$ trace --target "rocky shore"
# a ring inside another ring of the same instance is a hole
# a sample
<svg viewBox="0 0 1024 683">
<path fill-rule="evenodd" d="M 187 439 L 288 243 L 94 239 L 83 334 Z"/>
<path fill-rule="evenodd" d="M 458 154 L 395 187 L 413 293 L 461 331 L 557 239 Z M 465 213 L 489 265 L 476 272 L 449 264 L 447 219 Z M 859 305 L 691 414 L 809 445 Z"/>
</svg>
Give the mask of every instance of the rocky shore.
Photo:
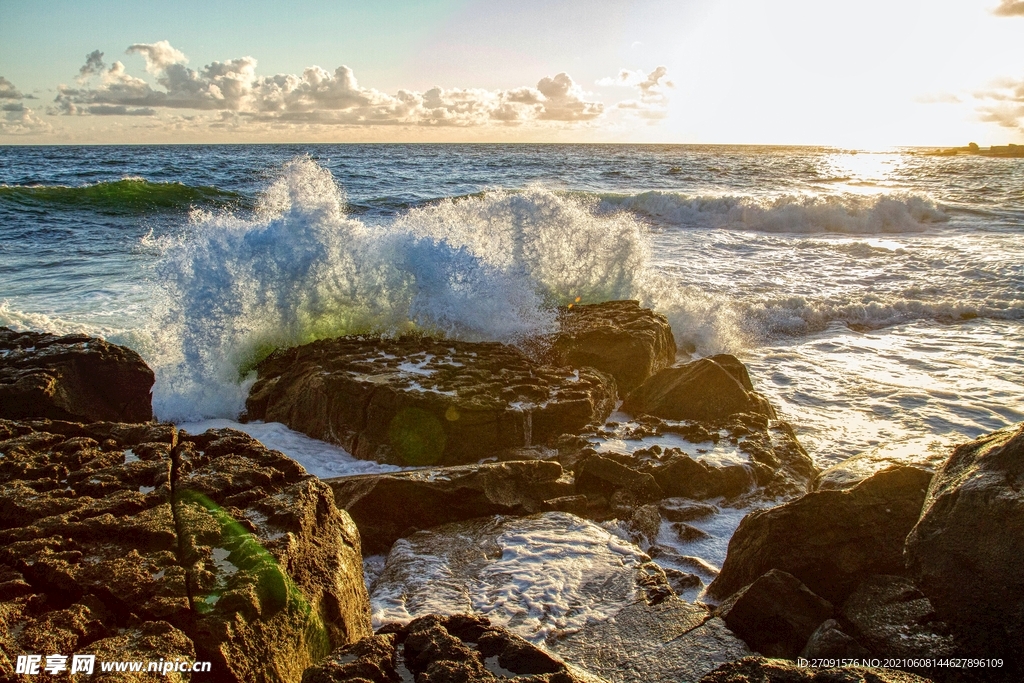
<svg viewBox="0 0 1024 683">
<path fill-rule="evenodd" d="M 665 319 L 633 302 L 610 302 L 563 311 L 560 333 L 518 347 L 417 337 L 345 337 L 277 351 L 258 364 L 244 419 L 279 422 L 365 459 L 412 469 L 319 480 L 293 460 L 238 431 L 223 428 L 195 435 L 151 419 L 152 372 L 134 352 L 93 338 L 0 330 L 0 682 L 37 680 L 16 668 L 27 656 L 91 654 L 99 660 L 210 661 L 210 672 L 170 672 L 165 678 L 183 681 L 564 682 L 689 681 L 706 683 L 1018 681 L 1024 679 L 1021 657 L 1024 537 L 1024 424 L 957 447 L 945 461 L 883 462 L 859 456 L 821 473 L 736 358 L 724 355 L 677 363 L 673 335 Z M 473 590 L 485 596 L 488 608 L 503 601 L 507 583 L 548 583 L 598 601 L 601 615 L 539 595 L 540 615 L 483 616 Z M 720 568 L 673 547 L 708 535 L 698 523 L 727 511 L 749 510 L 733 533 Z M 563 556 L 570 533 L 577 553 L 589 557 L 585 577 L 544 576 L 547 557 Z M 499 567 L 510 537 L 529 550 L 529 562 Z M 97 673 L 95 680 L 152 680 L 153 673 Z M 672 444 L 627 448 L 616 445 L 655 437 Z M 364 577 L 364 558 L 379 556 L 381 565 Z"/>
</svg>

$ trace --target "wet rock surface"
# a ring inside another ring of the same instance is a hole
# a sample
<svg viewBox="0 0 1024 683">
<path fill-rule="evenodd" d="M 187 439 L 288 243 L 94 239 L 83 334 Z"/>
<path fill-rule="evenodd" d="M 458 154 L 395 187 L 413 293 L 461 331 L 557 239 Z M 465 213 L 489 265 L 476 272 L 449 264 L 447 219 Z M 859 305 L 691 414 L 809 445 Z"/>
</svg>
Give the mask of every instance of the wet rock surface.
<svg viewBox="0 0 1024 683">
<path fill-rule="evenodd" d="M 151 393 L 155 374 L 135 351 L 85 335 L 71 335 L 61 336 L 31 332 L 18 332 L 0 326 L 0 419 L 50 419 L 80 421 L 146 422 L 152 419 Z"/>
<path fill-rule="evenodd" d="M 796 577 L 815 593 L 835 604 L 841 604 L 861 581 L 874 574 L 904 575 L 903 542 L 919 515 L 931 473 L 914 467 L 894 467 L 877 473 L 848 491 L 816 491 L 774 508 L 750 513 L 741 523 L 730 541 L 728 553 L 720 574 L 708 589 L 713 598 L 724 599 L 772 569 L 781 569 Z"/>
<path fill-rule="evenodd" d="M 386 553 L 396 540 L 417 531 L 453 522 L 498 514 L 511 515 L 527 515 L 543 510 L 546 505 L 559 505 L 561 499 L 574 493 L 573 483 L 565 477 L 561 465 L 554 461 L 515 461 L 443 468 L 431 468 L 379 475 L 363 475 L 326 480 L 334 491 L 336 503 L 351 515 L 361 533 L 364 555 Z"/>
<path fill-rule="evenodd" d="M 739 413 L 751 413 L 775 419 L 775 412 L 765 398 L 755 392 L 745 366 L 732 355 L 721 354 L 657 372 L 626 397 L 622 407 L 622 411 L 635 415 L 647 414 L 671 420 L 696 420 L 709 421 L 722 420 Z"/>
<path fill-rule="evenodd" d="M 750 657 L 726 664 L 703 678 L 699 683 L 931 683 L 930 679 L 898 670 L 878 668 L 840 667 L 827 669 L 802 667 L 789 660 L 757 657 Z"/>
<path fill-rule="evenodd" d="M 586 305 L 577 305 L 570 309 L 560 309 L 560 333 L 553 338 L 550 351 L 554 364 L 575 367 L 593 367 L 614 377 L 620 396 L 625 397 L 653 374 L 674 364 L 676 355 L 676 345 L 670 325 L 665 317 L 648 309 L 641 308 L 638 301 L 625 300 Z"/>
<path fill-rule="evenodd" d="M 485 617 L 464 614 L 451 616 L 427 615 L 414 620 L 407 625 L 387 624 L 376 635 L 337 650 L 325 661 L 305 672 L 301 683 L 339 683 L 343 681 L 364 680 L 374 683 L 400 683 L 404 681 L 419 683 L 485 683 L 506 680 L 534 683 L 602 683 L 600 679 L 577 670 L 505 629 L 493 625 Z"/>
<path fill-rule="evenodd" d="M 917 584 L 931 601 L 940 617 L 949 623 L 966 642 L 968 650 L 978 657 L 1006 656 L 1016 664 L 1016 675 L 1024 675 L 1019 655 L 1020 644 L 1024 635 L 1024 574 L 1021 570 L 1021 559 L 1024 555 L 1024 496 L 1021 492 L 1021 483 L 1024 479 L 1024 424 L 985 436 L 956 448 L 934 478 L 920 520 L 907 538 L 906 549 L 908 562 Z"/>
<path fill-rule="evenodd" d="M 414 338 L 341 337 L 276 352 L 257 366 L 258 377 L 247 402 L 247 419 L 281 422 L 310 436 L 341 445 L 356 457 L 401 465 L 449 465 L 470 463 L 503 451 L 549 442 L 563 434 L 580 432 L 589 424 L 602 422 L 612 410 L 616 385 L 611 377 L 591 368 L 574 369 L 541 364 L 508 345 Z"/>
<path fill-rule="evenodd" d="M 575 633 L 549 642 L 551 650 L 575 665 L 615 683 L 670 683 L 696 681 L 720 664 L 751 654 L 744 643 L 733 634 L 720 619 L 711 615 L 704 607 L 671 597 L 654 605 L 637 602 L 616 613 L 615 618 L 590 625 Z"/>
<path fill-rule="evenodd" d="M 210 681 L 297 680 L 304 669 L 336 646 L 369 635 L 368 603 L 362 579 L 358 532 L 348 516 L 335 507 L 330 487 L 307 475 L 298 464 L 238 432 L 220 429 L 193 436 L 164 425 L 140 424 L 0 421 L 0 618 L 6 638 L 0 638 L 0 672 L 21 653 L 110 654 L 118 661 L 135 652 L 140 660 L 185 659 L 212 662 Z"/>
</svg>

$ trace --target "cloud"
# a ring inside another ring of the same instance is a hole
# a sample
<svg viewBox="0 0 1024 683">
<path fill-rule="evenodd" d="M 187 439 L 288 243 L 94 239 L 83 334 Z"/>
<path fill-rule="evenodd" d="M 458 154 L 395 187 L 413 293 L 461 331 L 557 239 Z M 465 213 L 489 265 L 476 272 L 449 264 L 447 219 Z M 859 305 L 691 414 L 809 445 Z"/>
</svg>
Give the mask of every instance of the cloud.
<svg viewBox="0 0 1024 683">
<path fill-rule="evenodd" d="M 1000 5 L 993 10 L 993 13 L 999 16 L 1024 16 L 1024 1 L 1020 0 L 1001 0 Z"/>
<path fill-rule="evenodd" d="M 7 102 L 0 106 L 0 135 L 18 135 L 52 132 L 52 126 L 41 119 L 29 108 L 20 102 Z"/>
<path fill-rule="evenodd" d="M 522 87 L 506 90 L 434 87 L 424 92 L 400 90 L 393 95 L 359 85 L 352 68 L 342 65 L 332 72 L 315 65 L 298 74 L 256 75 L 257 60 L 249 56 L 209 64 L 197 70 L 186 67 L 187 57 L 164 40 L 153 44 L 131 44 L 126 53 L 142 55 L 157 85 L 129 75 L 123 63 L 115 61 L 103 75 L 98 87 L 59 87 L 51 113 L 70 115 L 152 115 L 162 109 L 234 112 L 242 119 L 231 118 L 236 126 L 239 120 L 279 123 L 367 126 L 382 125 L 450 126 L 513 125 L 545 121 L 577 124 L 594 120 L 604 113 L 604 104 L 593 100 L 566 72 L 540 79 L 536 87 Z M 102 53 L 92 53 L 86 65 L 102 64 Z M 656 77 L 651 88 L 659 86 Z M 228 125 L 223 119 L 218 125 Z"/>
<path fill-rule="evenodd" d="M 79 69 L 79 76 L 75 79 L 80 83 L 84 83 L 92 76 L 101 74 L 105 66 L 103 59 L 104 53 L 97 49 L 86 56 L 86 63 Z"/>
<path fill-rule="evenodd" d="M 130 46 L 126 49 L 126 54 L 139 53 L 145 58 L 147 71 L 156 74 L 173 65 L 187 63 L 187 58 L 182 52 L 172 47 L 167 40 L 149 44 L 138 43 Z"/>
<path fill-rule="evenodd" d="M 641 117 L 653 120 L 663 118 L 667 115 L 668 100 L 666 90 L 674 87 L 674 83 L 668 79 L 667 67 L 659 66 L 648 74 L 641 70 L 632 71 L 627 69 L 620 69 L 618 76 L 599 79 L 596 85 L 605 86 L 619 86 L 635 88 L 638 92 L 638 99 L 623 100 L 615 105 L 617 109 L 629 111 Z"/>
<path fill-rule="evenodd" d="M 0 78 L 0 99 L 22 99 L 23 95 L 14 85 L 14 84 L 1 75 Z"/>
<path fill-rule="evenodd" d="M 1006 128 L 1018 129 L 1024 131 L 1024 84 L 1024 80 L 1004 79 L 993 84 L 989 90 L 974 93 L 974 97 L 978 102 L 977 111 L 982 121 L 994 123 Z"/>
</svg>

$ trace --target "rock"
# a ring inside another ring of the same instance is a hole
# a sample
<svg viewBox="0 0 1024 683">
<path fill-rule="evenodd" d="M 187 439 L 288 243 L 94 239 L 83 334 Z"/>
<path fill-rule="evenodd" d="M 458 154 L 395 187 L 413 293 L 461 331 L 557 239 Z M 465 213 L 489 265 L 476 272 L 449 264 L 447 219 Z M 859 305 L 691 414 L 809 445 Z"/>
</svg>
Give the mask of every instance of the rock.
<svg viewBox="0 0 1024 683">
<path fill-rule="evenodd" d="M 568 365 L 574 367 L 593 367 L 614 377 L 620 394 L 626 396 L 654 373 L 673 364 L 676 356 L 676 346 L 671 327 L 664 316 L 640 307 L 637 301 L 625 300 L 578 306 L 560 310 L 560 331 L 550 347 L 554 365 Z"/>
<path fill-rule="evenodd" d="M 585 460 L 577 469 L 575 479 L 576 491 L 592 499 L 602 498 L 611 501 L 620 501 L 628 507 L 660 500 L 664 497 L 664 493 L 658 485 L 654 477 L 650 474 L 630 468 L 605 455 L 593 455 Z"/>
<path fill-rule="evenodd" d="M 0 326 L 0 418 L 13 420 L 30 419 L 49 419 L 79 421 L 147 422 L 152 419 L 151 390 L 155 380 L 154 374 L 138 354 L 130 349 L 84 335 L 60 336 L 30 332 L 18 332 Z"/>
<path fill-rule="evenodd" d="M 853 627 L 852 635 L 876 657 L 923 659 L 953 657 L 956 653 L 956 645 L 949 635 L 941 632 L 949 630 L 944 624 L 940 623 L 930 602 L 909 579 L 898 576 L 876 575 L 865 580 L 843 604 L 841 612 L 844 621 Z"/>
<path fill-rule="evenodd" d="M 574 370 L 537 363 L 514 348 L 496 343 L 475 343 L 415 337 L 392 339 L 357 336 L 318 341 L 299 347 L 276 351 L 257 366 L 258 378 L 247 401 L 247 419 L 281 422 L 310 436 L 341 445 L 356 457 L 401 465 L 447 465 L 471 463 L 507 450 L 552 442 L 564 433 L 577 433 L 590 423 L 604 421 L 614 405 L 614 379 L 590 367 Z"/>
<path fill-rule="evenodd" d="M 655 605 L 635 603 L 618 612 L 615 618 L 591 623 L 579 631 L 547 642 L 550 650 L 567 661 L 615 683 L 674 683 L 699 680 L 704 675 L 723 663 L 750 654 L 745 645 L 729 631 L 721 619 L 714 617 L 703 607 L 671 597 Z"/>
<path fill-rule="evenodd" d="M 699 683 L 932 683 L 929 679 L 894 669 L 882 668 L 839 667 L 833 668 L 813 668 L 800 665 L 788 660 L 757 657 L 748 657 L 724 665 L 702 678 Z"/>
<path fill-rule="evenodd" d="M 698 592 L 704 588 L 704 582 L 698 575 L 672 568 L 665 568 L 664 571 L 669 584 L 676 593 L 680 595 L 693 591 Z"/>
<path fill-rule="evenodd" d="M 844 490 L 852 488 L 882 469 L 894 466 L 912 465 L 926 471 L 934 473 L 946 459 L 946 450 L 939 450 L 939 443 L 932 439 L 923 438 L 890 444 L 886 444 L 856 455 L 828 468 L 817 475 L 812 485 L 812 490 Z"/>
<path fill-rule="evenodd" d="M 724 354 L 697 360 L 682 366 L 666 368 L 654 374 L 628 396 L 620 409 L 633 415 L 648 414 L 665 419 L 711 421 L 723 420 L 737 413 L 752 413 L 775 419 L 775 413 L 767 400 L 754 392 L 746 369 L 734 356 Z"/>
<path fill-rule="evenodd" d="M 110 659 L 176 659 L 208 661 L 218 682 L 297 680 L 305 668 L 334 647 L 369 635 L 368 603 L 362 576 L 357 530 L 346 514 L 335 507 L 330 487 L 307 475 L 300 465 L 238 432 L 219 430 L 192 436 L 166 425 L 101 423 L 83 424 L 56 421 L 0 422 L 0 582 L 9 587 L 0 599 L 0 617 L 13 635 L 2 645 L 6 657 L 42 652 L 108 654 Z"/>
<path fill-rule="evenodd" d="M 710 518 L 719 513 L 720 509 L 715 505 L 693 501 L 685 498 L 667 498 L 659 502 L 659 510 L 662 517 L 666 520 L 672 522 L 687 522 Z"/>
<path fill-rule="evenodd" d="M 1015 661 L 1024 635 L 1024 574 L 1021 570 L 1021 559 L 1024 555 L 1024 495 L 1020 490 L 1024 475 L 1024 429 L 1024 424 L 1000 430 L 956 448 L 936 475 L 929 490 L 922 515 L 906 542 L 907 559 L 918 586 L 931 601 L 940 617 L 951 625 L 964 639 L 972 657 L 993 657 L 1011 653 Z"/>
<path fill-rule="evenodd" d="M 334 492 L 336 504 L 350 514 L 361 532 L 363 555 L 385 553 L 397 539 L 420 530 L 458 521 L 498 514 L 525 515 L 544 510 L 545 501 L 562 499 L 574 493 L 572 482 L 565 478 L 560 464 L 553 461 L 528 461 L 493 463 L 442 468 L 432 468 L 384 474 L 350 476 L 327 480 Z"/>
<path fill-rule="evenodd" d="M 931 474 L 915 467 L 895 467 L 881 471 L 848 491 L 817 491 L 774 508 L 752 512 L 744 518 L 730 541 L 727 555 L 720 574 L 708 588 L 709 596 L 723 599 L 772 569 L 780 569 L 794 575 L 815 593 L 835 604 L 841 604 L 862 580 L 873 574 L 901 574 L 905 572 L 902 553 L 903 541 L 919 515 Z"/>
<path fill-rule="evenodd" d="M 770 657 L 794 658 L 801 652 L 816 629 L 834 613 L 832 604 L 815 594 L 791 574 L 773 569 L 729 598 L 717 611 L 731 630 L 743 639 L 750 647 Z"/>
<path fill-rule="evenodd" d="M 834 619 L 828 619 L 819 626 L 810 637 L 799 657 L 810 661 L 817 659 L 862 659 L 871 657 L 871 653 L 852 637 L 842 631 L 839 623 Z"/>
<path fill-rule="evenodd" d="M 505 629 L 491 625 L 488 619 L 474 615 L 426 615 L 404 626 L 393 624 L 360 642 L 338 649 L 325 661 L 306 670 L 301 683 L 339 683 L 343 681 L 364 680 L 374 683 L 398 683 L 415 680 L 420 683 L 460 682 L 469 683 L 490 683 L 521 676 L 533 683 L 602 683 L 599 679 L 575 670 L 556 658 Z"/>
<path fill-rule="evenodd" d="M 687 455 L 676 455 L 669 458 L 665 464 L 653 471 L 654 478 L 658 485 L 667 495 L 695 499 L 706 499 L 724 497 L 732 500 L 750 491 L 757 485 L 752 467 L 738 464 L 714 466 L 702 461 L 697 461 Z"/>
<path fill-rule="evenodd" d="M 302 683 L 339 683 L 343 681 L 364 680 L 374 683 L 400 683 L 402 679 L 398 671 L 396 644 L 396 634 L 388 633 L 369 636 L 353 644 L 344 646 L 336 650 L 325 660 L 307 669 L 303 674 Z"/>
</svg>

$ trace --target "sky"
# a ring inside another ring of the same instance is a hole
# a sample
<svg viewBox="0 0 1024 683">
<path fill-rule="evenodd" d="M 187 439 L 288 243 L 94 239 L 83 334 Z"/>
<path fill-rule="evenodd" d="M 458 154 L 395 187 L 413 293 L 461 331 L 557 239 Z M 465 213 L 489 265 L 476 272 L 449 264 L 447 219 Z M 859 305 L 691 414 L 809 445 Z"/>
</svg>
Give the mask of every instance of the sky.
<svg viewBox="0 0 1024 683">
<path fill-rule="evenodd" d="M 931 146 L 1024 143 L 1024 0 L 864 0 L 854 3 L 807 0 L 546 1 L 438 0 L 351 2 L 178 0 L 174 3 L 48 0 L 0 0 L 0 144 L 287 142 L 634 142 L 708 144 L 803 144 L 875 149 L 904 145 Z"/>
</svg>

